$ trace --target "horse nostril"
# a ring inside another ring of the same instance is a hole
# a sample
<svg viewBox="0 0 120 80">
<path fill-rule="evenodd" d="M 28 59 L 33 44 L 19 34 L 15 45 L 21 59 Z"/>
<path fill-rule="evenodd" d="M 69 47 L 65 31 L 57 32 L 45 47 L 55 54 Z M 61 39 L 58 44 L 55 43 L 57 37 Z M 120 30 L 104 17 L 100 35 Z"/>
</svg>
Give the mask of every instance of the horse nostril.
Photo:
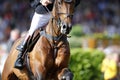
<svg viewBox="0 0 120 80">
<path fill-rule="evenodd" d="M 66 25 L 63 25 L 63 29 L 67 28 L 66 27 Z"/>
<path fill-rule="evenodd" d="M 69 29 L 70 31 L 72 29 L 72 25 Z"/>
</svg>

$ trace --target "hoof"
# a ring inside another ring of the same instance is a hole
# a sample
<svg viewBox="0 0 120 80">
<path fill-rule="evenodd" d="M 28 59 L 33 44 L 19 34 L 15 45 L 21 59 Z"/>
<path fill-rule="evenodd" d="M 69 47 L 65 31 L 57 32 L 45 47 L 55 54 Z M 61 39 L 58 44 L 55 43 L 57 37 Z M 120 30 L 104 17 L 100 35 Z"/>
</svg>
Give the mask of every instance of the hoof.
<svg viewBox="0 0 120 80">
<path fill-rule="evenodd" d="M 74 76 L 72 72 L 68 69 L 66 68 L 64 71 L 63 75 L 61 76 L 61 80 L 73 80 L 73 76 Z"/>
</svg>

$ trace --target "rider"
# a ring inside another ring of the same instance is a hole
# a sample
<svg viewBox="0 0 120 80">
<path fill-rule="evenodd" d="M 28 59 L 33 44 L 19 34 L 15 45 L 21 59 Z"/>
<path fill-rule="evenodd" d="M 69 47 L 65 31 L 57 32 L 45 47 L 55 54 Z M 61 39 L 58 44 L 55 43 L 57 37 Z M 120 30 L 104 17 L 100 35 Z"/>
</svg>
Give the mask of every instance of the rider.
<svg viewBox="0 0 120 80">
<path fill-rule="evenodd" d="M 54 0 L 30 0 L 31 5 L 35 10 L 32 20 L 30 28 L 27 35 L 20 45 L 17 47 L 17 50 L 19 50 L 19 54 L 15 63 L 14 67 L 20 69 L 24 68 L 23 67 L 23 61 L 22 57 L 24 53 L 25 48 L 26 50 L 26 46 L 28 43 L 28 41 L 31 37 L 35 31 L 36 30 L 39 28 L 43 27 L 46 23 L 47 24 L 51 16 L 52 15 L 48 12 L 51 11 L 52 11 L 53 5 Z M 75 6 L 77 6 L 80 2 L 80 0 L 76 0 L 76 2 Z"/>
</svg>

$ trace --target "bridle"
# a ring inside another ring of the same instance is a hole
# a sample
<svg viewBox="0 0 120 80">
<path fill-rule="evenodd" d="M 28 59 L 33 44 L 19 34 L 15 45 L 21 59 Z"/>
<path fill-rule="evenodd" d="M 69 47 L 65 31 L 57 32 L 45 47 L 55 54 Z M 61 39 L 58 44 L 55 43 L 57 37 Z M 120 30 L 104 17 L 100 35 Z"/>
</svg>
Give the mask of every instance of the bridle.
<svg viewBox="0 0 120 80">
<path fill-rule="evenodd" d="M 68 11 L 67 12 L 61 12 L 61 11 L 59 11 L 59 8 L 58 5 L 61 7 L 62 0 L 57 0 L 57 2 L 55 6 L 56 6 L 57 9 L 58 20 L 57 21 L 58 22 L 58 27 L 64 26 L 64 22 L 66 18 L 72 18 L 73 17 L 73 13 L 71 14 L 71 13 L 68 13 Z M 70 4 L 72 2 L 72 0 L 63 0 L 66 3 Z M 65 15 L 64 19 L 63 20 L 61 20 L 59 15 Z M 67 10 L 68 10 L 68 9 Z"/>
<path fill-rule="evenodd" d="M 64 1 L 66 3 L 71 4 L 72 2 L 72 0 L 60 0 L 55 0 L 55 4 L 54 7 L 55 5 L 57 12 L 56 10 L 56 15 L 58 15 L 56 19 L 55 16 L 52 15 L 52 19 L 55 20 L 56 24 L 57 23 L 58 28 L 64 27 L 63 28 L 68 28 L 68 25 L 65 25 L 65 20 L 68 18 L 72 18 L 73 17 L 73 13 L 69 13 L 68 11 L 64 12 L 61 12 L 59 9 L 60 6 L 61 8 L 62 1 Z M 65 15 L 64 19 L 62 20 L 60 17 L 60 15 Z M 47 7 L 46 6 L 47 11 L 51 14 L 51 13 Z M 54 2 L 53 0 L 51 1 Z M 72 5 L 74 5 L 73 3 Z M 67 10 L 69 10 L 68 8 Z M 68 29 L 66 29 L 66 30 L 67 30 Z"/>
<path fill-rule="evenodd" d="M 71 17 L 73 16 L 73 13 L 71 14 L 70 15 L 67 10 L 67 13 L 63 12 L 60 12 L 58 6 L 57 9 L 58 10 L 57 13 L 59 15 L 66 15 L 66 17 L 64 18 Z M 72 1 L 73 0 L 64 0 L 64 2 L 70 4 Z M 59 1 L 58 4 L 61 4 L 62 2 L 62 0 L 57 0 Z"/>
</svg>

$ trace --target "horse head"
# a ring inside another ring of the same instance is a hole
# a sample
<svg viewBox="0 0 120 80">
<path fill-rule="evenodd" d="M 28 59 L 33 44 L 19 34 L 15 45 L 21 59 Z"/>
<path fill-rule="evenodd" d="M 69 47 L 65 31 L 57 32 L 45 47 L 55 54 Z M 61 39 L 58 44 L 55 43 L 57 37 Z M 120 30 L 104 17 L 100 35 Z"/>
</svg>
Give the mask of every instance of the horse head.
<svg viewBox="0 0 120 80">
<path fill-rule="evenodd" d="M 60 30 L 59 29 L 60 33 L 65 34 L 69 34 L 70 30 L 71 32 L 72 26 L 72 22 L 73 14 L 74 10 L 75 0 L 55 0 L 55 2 L 53 10 L 53 16 L 55 19 L 56 21 L 57 19 L 57 25 Z"/>
</svg>

